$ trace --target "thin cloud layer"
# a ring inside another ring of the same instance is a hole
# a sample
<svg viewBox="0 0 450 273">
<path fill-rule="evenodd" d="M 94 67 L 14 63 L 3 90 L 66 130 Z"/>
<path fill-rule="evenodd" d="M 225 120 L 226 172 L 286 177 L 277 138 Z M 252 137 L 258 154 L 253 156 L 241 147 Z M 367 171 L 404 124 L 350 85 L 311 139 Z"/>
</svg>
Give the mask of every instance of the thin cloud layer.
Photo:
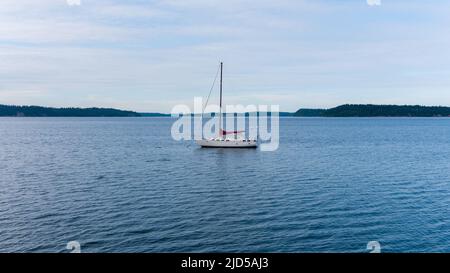
<svg viewBox="0 0 450 273">
<path fill-rule="evenodd" d="M 380 6 L 381 4 L 381 0 L 367 0 L 367 4 L 370 6 Z"/>
<path fill-rule="evenodd" d="M 281 105 L 282 111 L 294 111 L 298 107 L 328 107 L 345 102 L 450 104 L 450 96 L 446 91 L 449 84 L 450 54 L 449 21 L 445 11 L 450 7 L 450 3 L 439 1 L 388 1 L 374 10 L 364 1 L 257 1 L 222 1 L 200 0 L 127 1 L 95 0 L 71 1 L 72 5 L 66 0 L 1 0 L 0 5 L 0 76 L 0 103 L 41 104 L 56 106 L 110 106 L 141 111 L 169 111 L 174 103 L 191 103 L 194 96 L 202 96 L 208 92 L 219 59 L 225 61 L 225 89 L 229 103 L 266 103 L 271 100 Z"/>
</svg>

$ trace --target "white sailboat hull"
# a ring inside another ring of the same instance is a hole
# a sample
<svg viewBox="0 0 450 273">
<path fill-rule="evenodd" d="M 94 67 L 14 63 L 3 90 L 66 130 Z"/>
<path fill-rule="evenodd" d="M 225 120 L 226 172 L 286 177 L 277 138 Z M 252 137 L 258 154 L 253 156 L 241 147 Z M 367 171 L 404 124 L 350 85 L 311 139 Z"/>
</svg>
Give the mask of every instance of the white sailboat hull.
<svg viewBox="0 0 450 273">
<path fill-rule="evenodd" d="M 257 148 L 257 141 L 255 140 L 203 140 L 197 140 L 196 143 L 202 147 L 207 148 Z"/>
</svg>

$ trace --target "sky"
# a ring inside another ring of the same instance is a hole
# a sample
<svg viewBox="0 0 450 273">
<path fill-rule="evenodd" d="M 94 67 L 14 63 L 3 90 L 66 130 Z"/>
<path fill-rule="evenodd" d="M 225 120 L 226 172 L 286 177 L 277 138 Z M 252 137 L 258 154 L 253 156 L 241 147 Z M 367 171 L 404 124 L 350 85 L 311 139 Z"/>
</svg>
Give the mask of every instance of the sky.
<svg viewBox="0 0 450 273">
<path fill-rule="evenodd" d="M 0 104 L 39 105 L 58 107 L 109 107 L 146 112 L 170 112 L 175 105 L 182 104 L 192 105 L 195 97 L 207 97 L 220 61 L 224 61 L 224 103 L 229 104 L 275 104 L 280 106 L 280 111 L 295 111 L 299 108 L 326 108 L 348 103 L 450 105 L 450 1 L 438 0 L 235 0 L 0 0 Z M 212 101 L 217 100 L 217 92 L 213 93 Z"/>
</svg>

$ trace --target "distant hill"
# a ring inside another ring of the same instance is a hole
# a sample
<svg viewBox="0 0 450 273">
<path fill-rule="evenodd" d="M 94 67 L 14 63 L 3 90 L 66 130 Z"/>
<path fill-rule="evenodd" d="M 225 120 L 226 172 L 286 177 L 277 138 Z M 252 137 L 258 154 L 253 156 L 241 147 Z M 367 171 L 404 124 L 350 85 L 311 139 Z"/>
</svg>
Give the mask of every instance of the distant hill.
<svg viewBox="0 0 450 273">
<path fill-rule="evenodd" d="M 369 104 L 365 105 L 355 104 L 346 104 L 333 108 L 324 110 L 320 109 L 299 109 L 293 116 L 308 117 L 314 116 L 319 117 L 450 117 L 450 107 L 436 106 L 405 105 L 375 105 Z"/>
<path fill-rule="evenodd" d="M 323 115 L 325 111 L 328 111 L 325 109 L 299 109 L 297 112 L 293 113 L 293 116 L 306 117 L 319 117 Z"/>
<path fill-rule="evenodd" d="M 12 117 L 16 116 L 23 117 L 136 117 L 141 116 L 140 114 L 132 111 L 126 111 L 109 108 L 56 108 L 36 106 L 18 106 L 0 105 L 0 116 L 5 116 Z"/>
</svg>

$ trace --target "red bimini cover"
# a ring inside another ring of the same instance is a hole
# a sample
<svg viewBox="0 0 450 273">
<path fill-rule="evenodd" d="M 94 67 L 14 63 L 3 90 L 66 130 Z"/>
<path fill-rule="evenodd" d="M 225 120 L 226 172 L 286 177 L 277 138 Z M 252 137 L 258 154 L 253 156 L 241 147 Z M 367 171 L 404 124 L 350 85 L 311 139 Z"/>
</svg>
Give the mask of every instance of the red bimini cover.
<svg viewBox="0 0 450 273">
<path fill-rule="evenodd" d="M 233 134 L 237 134 L 245 132 L 246 131 L 226 131 L 222 129 L 221 128 L 220 134 L 221 136 Z"/>
</svg>

